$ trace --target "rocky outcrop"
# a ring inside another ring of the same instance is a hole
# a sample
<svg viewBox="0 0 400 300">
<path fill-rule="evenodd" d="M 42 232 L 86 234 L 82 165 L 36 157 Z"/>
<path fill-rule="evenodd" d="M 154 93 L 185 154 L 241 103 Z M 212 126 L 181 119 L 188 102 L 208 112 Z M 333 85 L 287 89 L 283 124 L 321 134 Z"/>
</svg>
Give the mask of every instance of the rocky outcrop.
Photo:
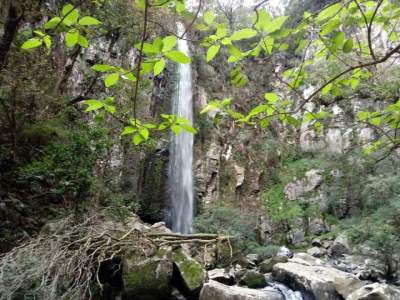
<svg viewBox="0 0 400 300">
<path fill-rule="evenodd" d="M 374 284 L 369 284 L 350 294 L 345 300 L 396 300 L 400 299 L 400 288 L 395 288 L 386 284 L 376 283 L 372 283 Z"/>
<path fill-rule="evenodd" d="M 310 265 L 291 262 L 286 263 L 280 263 L 275 265 L 273 269 L 273 278 L 278 281 L 286 284 L 291 288 L 295 290 L 301 290 L 305 295 L 311 299 L 340 300 L 347 297 L 354 291 L 361 287 L 364 284 L 354 276 L 331 267 Z"/>
<path fill-rule="evenodd" d="M 203 288 L 200 294 L 200 300 L 263 300 L 284 300 L 283 296 L 279 292 L 275 290 L 270 289 L 262 290 L 258 290 L 240 287 L 234 286 L 227 286 L 218 282 L 210 280 L 208 283 L 204 284 Z"/>
</svg>

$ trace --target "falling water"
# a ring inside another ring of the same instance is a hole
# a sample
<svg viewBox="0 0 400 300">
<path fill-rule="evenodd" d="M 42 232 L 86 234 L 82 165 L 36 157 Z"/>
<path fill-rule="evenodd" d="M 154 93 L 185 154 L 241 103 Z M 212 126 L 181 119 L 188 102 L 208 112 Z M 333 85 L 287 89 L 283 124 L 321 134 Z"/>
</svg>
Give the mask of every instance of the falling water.
<svg viewBox="0 0 400 300">
<path fill-rule="evenodd" d="M 194 199 L 193 184 L 193 173 L 192 169 L 193 157 L 193 134 L 183 131 L 178 135 L 172 135 L 170 154 L 169 177 L 169 185 L 171 192 L 172 209 L 170 217 L 172 230 L 176 232 L 187 233 L 191 231 L 193 216 L 193 203 Z M 178 64 L 178 84 L 176 94 L 173 100 L 173 106 L 172 110 L 175 115 L 185 118 L 192 122 L 193 118 L 192 97 L 192 87 L 191 68 L 190 64 Z M 190 57 L 188 44 L 186 40 L 180 39 L 178 42 L 178 49 Z M 178 34 L 181 35 L 185 30 L 183 25 L 178 22 Z"/>
</svg>

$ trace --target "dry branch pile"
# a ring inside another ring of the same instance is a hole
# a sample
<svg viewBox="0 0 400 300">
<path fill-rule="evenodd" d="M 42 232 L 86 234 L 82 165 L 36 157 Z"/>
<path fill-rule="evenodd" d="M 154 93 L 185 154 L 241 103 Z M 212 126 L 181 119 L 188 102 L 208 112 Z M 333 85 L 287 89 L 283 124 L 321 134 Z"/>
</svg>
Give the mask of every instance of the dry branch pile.
<svg viewBox="0 0 400 300">
<path fill-rule="evenodd" d="M 92 299 L 96 291 L 102 288 L 98 272 L 100 264 L 118 257 L 123 257 L 126 252 L 134 250 L 138 251 L 147 257 L 155 253 L 158 248 L 164 246 L 172 246 L 182 244 L 195 243 L 203 245 L 206 252 L 208 245 L 229 242 L 229 237 L 210 234 L 202 234 L 184 235 L 167 232 L 158 232 L 140 222 L 137 217 L 133 217 L 129 223 L 125 224 L 108 221 L 103 217 L 96 216 L 87 219 L 82 223 L 78 224 L 71 218 L 64 219 L 56 223 L 52 223 L 47 232 L 0 257 L 0 300 L 8 300 L 13 299 L 17 296 L 35 295 L 38 299 Z"/>
</svg>

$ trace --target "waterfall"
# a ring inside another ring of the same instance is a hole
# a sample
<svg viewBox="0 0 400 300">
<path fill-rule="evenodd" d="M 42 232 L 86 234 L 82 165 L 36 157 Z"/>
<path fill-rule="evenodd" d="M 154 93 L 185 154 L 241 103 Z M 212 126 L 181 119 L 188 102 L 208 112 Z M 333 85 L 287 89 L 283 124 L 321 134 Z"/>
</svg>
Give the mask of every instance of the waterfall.
<svg viewBox="0 0 400 300">
<path fill-rule="evenodd" d="M 174 232 L 189 233 L 192 226 L 194 206 L 193 169 L 192 171 L 193 159 L 193 134 L 189 133 L 185 131 L 181 131 L 179 135 L 172 134 L 170 150 L 169 181 L 172 209 L 170 213 L 170 219 L 171 227 Z M 178 83 L 176 92 L 173 101 L 172 113 L 176 115 L 188 119 L 191 123 L 193 119 L 192 94 L 192 85 L 191 68 L 190 64 L 178 64 Z M 186 40 L 180 39 L 178 42 L 178 49 L 190 57 L 188 44 Z M 178 35 L 182 35 L 185 29 L 182 23 L 178 23 Z"/>
</svg>

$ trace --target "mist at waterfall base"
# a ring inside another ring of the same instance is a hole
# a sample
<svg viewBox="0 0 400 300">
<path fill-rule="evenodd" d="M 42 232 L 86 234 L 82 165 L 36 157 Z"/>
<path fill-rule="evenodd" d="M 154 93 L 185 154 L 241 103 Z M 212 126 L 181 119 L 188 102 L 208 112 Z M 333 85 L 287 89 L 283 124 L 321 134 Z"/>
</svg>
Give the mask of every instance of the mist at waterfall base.
<svg viewBox="0 0 400 300">
<path fill-rule="evenodd" d="M 170 157 L 169 168 L 168 172 L 169 186 L 171 201 L 171 209 L 168 222 L 171 228 L 174 232 L 185 233 L 191 232 L 193 219 L 194 201 L 193 171 L 192 169 L 193 163 L 193 134 L 182 130 L 179 135 L 171 134 Z M 179 64 L 177 72 L 178 78 L 178 85 L 173 100 L 172 113 L 180 117 L 187 118 L 192 124 L 193 120 L 192 88 L 192 83 L 191 68 L 190 64 Z M 187 41 L 180 39 L 178 42 L 178 50 L 190 57 L 189 48 Z M 178 35 L 182 35 L 185 30 L 184 26 L 178 22 Z"/>
</svg>

